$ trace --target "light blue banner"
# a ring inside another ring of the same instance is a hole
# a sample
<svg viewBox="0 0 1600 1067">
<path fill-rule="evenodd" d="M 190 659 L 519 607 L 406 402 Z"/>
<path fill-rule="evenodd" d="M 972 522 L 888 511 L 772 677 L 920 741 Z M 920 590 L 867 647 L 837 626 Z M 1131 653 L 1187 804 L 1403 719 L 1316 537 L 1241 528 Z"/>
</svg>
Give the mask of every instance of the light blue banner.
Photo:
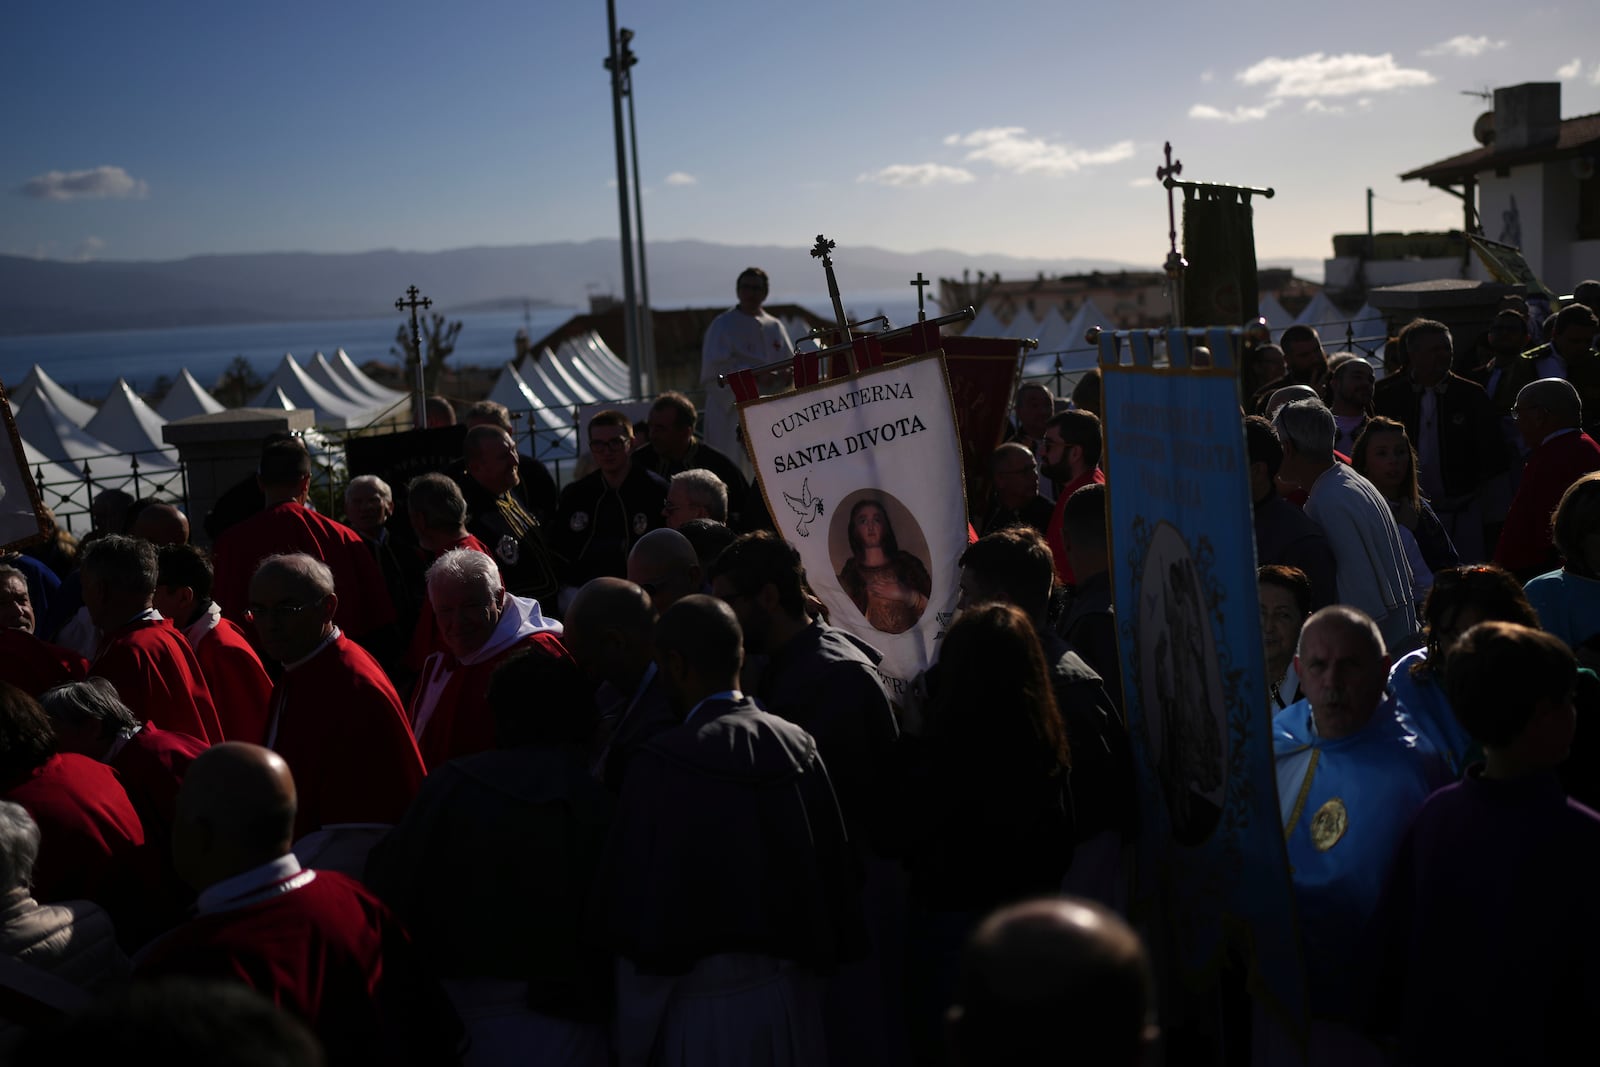
<svg viewBox="0 0 1600 1067">
<path fill-rule="evenodd" d="M 1261 1006 L 1292 1033 L 1304 1033 L 1306 1005 L 1290 882 L 1278 809 L 1257 592 L 1248 461 L 1233 364 L 1237 330 L 1101 333 L 1110 544 L 1127 716 L 1140 794 L 1141 828 L 1134 914 L 1172 970 L 1165 977 L 1198 992 L 1214 987 L 1226 958 L 1248 961 L 1252 988 Z M 1168 359 L 1155 365 L 1163 342 Z"/>
</svg>

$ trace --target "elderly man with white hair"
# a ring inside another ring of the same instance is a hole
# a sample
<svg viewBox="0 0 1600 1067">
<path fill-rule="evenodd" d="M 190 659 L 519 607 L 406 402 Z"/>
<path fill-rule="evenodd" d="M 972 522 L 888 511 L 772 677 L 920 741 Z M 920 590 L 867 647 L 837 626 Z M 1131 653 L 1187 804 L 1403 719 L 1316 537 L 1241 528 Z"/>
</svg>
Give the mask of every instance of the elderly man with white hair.
<svg viewBox="0 0 1600 1067">
<path fill-rule="evenodd" d="M 1398 528 L 1388 504 L 1373 485 L 1347 465 L 1337 461 L 1333 450 L 1337 427 L 1332 412 L 1319 400 L 1293 400 L 1278 410 L 1272 422 L 1284 451 L 1279 476 L 1282 481 L 1302 486 L 1309 494 L 1303 511 L 1325 531 L 1335 558 L 1338 601 L 1367 613 L 1378 626 L 1388 647 L 1400 652 L 1415 647 L 1418 627 L 1412 595 L 1412 576 Z"/>
<path fill-rule="evenodd" d="M 410 708 L 410 719 L 425 763 L 430 770 L 451 759 L 495 748 L 494 720 L 487 701 L 488 683 L 497 666 L 516 653 L 530 650 L 557 658 L 570 658 L 560 639 L 562 624 L 543 616 L 538 600 L 508 594 L 495 560 L 479 551 L 460 549 L 445 552 L 427 571 L 428 596 L 445 650 L 428 656 Z"/>
<path fill-rule="evenodd" d="M 40 828 L 22 805 L 0 800 L 0 992 L 11 1005 L 35 1007 L 47 1015 L 84 1007 L 92 994 L 126 979 L 130 965 L 117 945 L 111 917 L 99 906 L 86 900 L 40 906 L 31 895 L 30 884 L 40 845 Z M 10 1018 L 0 1014 L 0 1043 L 13 1034 Z"/>
<path fill-rule="evenodd" d="M 343 634 L 333 621 L 340 602 L 329 566 L 304 553 L 269 556 L 261 562 L 249 584 L 248 609 L 264 653 L 283 664 L 284 671 L 273 692 L 265 744 L 286 760 L 299 787 L 299 806 L 295 829 L 298 855 L 317 856 L 320 865 L 348 871 L 350 866 L 324 858 L 320 850 L 341 837 L 370 845 L 374 828 L 396 824 L 414 798 L 425 772 L 400 699 L 375 658 Z M 364 849 L 358 844 L 348 857 L 349 863 L 364 862 Z M 304 839 L 320 832 L 321 836 L 308 844 Z"/>
<path fill-rule="evenodd" d="M 695 519 L 709 519 L 726 524 L 728 516 L 729 488 L 715 473 L 702 468 L 694 468 L 677 473 L 671 477 L 662 511 L 667 527 L 676 531 L 685 523 Z"/>
<path fill-rule="evenodd" d="M 1564 492 L 1579 478 L 1600 468 L 1600 445 L 1583 430 L 1582 403 L 1577 389 L 1564 378 L 1542 378 L 1520 389 L 1513 410 L 1517 429 L 1530 452 L 1495 549 L 1494 561 L 1525 581 L 1562 565 L 1553 547 L 1551 517 Z"/>
</svg>

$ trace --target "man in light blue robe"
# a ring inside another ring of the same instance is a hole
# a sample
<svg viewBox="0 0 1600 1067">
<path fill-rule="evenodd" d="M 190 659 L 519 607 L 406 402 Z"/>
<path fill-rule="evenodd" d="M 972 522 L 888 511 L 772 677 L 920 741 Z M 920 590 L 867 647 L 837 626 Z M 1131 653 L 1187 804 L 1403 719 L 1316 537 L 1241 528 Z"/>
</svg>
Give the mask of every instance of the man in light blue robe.
<svg viewBox="0 0 1600 1067">
<path fill-rule="evenodd" d="M 1280 807 L 1299 918 L 1312 1016 L 1335 1024 L 1353 1018 L 1368 980 L 1360 971 L 1364 930 L 1377 905 L 1397 847 L 1413 815 L 1432 790 L 1450 781 L 1449 771 L 1431 744 L 1418 734 L 1393 695 L 1386 691 L 1389 661 L 1381 633 L 1367 614 L 1340 604 L 1314 613 L 1301 631 L 1296 664 L 1306 698 L 1285 707 L 1274 717 L 1274 742 Z M 1317 1026 L 1312 1041 L 1352 1039 L 1351 1033 L 1335 1036 Z"/>
</svg>

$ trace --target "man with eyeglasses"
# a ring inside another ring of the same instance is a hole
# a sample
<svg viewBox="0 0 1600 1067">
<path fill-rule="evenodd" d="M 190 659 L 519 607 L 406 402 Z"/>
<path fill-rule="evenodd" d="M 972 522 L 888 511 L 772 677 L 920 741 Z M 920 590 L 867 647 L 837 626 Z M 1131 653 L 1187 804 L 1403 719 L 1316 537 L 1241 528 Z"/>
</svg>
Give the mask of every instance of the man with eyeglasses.
<svg viewBox="0 0 1600 1067">
<path fill-rule="evenodd" d="M 318 854 L 319 865 L 359 873 L 367 849 L 379 836 L 373 829 L 398 823 L 420 786 L 425 770 L 398 695 L 376 660 L 342 633 L 335 621 L 340 600 L 329 567 L 305 553 L 268 556 L 258 567 L 249 585 L 248 610 L 264 652 L 284 666 L 273 692 L 265 744 L 285 759 L 298 782 L 300 803 L 294 834 L 302 860 Z"/>
<path fill-rule="evenodd" d="M 1531 451 L 1495 549 L 1494 561 L 1524 581 L 1561 565 L 1552 543 L 1551 516 L 1567 488 L 1583 475 L 1600 469 L 1600 445 L 1582 430 L 1582 404 L 1576 386 L 1563 378 L 1547 378 L 1532 382 L 1520 391 L 1512 414 L 1525 444 Z"/>
<path fill-rule="evenodd" d="M 1026 445 L 1012 440 L 998 446 L 991 458 L 994 503 L 982 524 L 980 534 L 986 535 L 1011 526 L 1028 526 L 1044 534 L 1048 527 L 1053 509 L 1051 501 L 1039 493 L 1040 478 L 1037 458 Z"/>
<path fill-rule="evenodd" d="M 626 577 L 627 556 L 636 541 L 651 530 L 661 527 L 667 487 L 666 480 L 631 461 L 633 428 L 626 414 L 609 408 L 594 415 L 588 423 L 588 442 L 597 468 L 587 476 L 567 485 L 561 493 L 555 532 L 558 549 L 569 565 L 568 586 L 577 587 L 598 576 Z"/>
<path fill-rule="evenodd" d="M 695 434 L 697 409 L 687 397 L 677 391 L 667 391 L 658 396 L 650 410 L 648 419 L 649 441 L 633 452 L 635 464 L 671 480 L 681 473 L 698 470 L 709 474 L 722 483 L 725 501 L 720 515 L 709 516 L 721 521 L 737 523 L 748 488 L 747 480 L 732 459 L 709 446 Z M 676 528 L 669 513 L 669 524 Z"/>
<path fill-rule="evenodd" d="M 751 267 L 741 272 L 736 282 L 738 305 L 714 319 L 705 334 L 702 349 L 701 385 L 705 392 L 705 440 L 713 448 L 733 459 L 747 479 L 752 474 L 746 451 L 739 437 L 739 426 L 732 389 L 718 387 L 718 376 L 777 362 L 793 355 L 793 345 L 782 322 L 762 309 L 769 290 L 768 276 L 761 268 Z"/>
</svg>

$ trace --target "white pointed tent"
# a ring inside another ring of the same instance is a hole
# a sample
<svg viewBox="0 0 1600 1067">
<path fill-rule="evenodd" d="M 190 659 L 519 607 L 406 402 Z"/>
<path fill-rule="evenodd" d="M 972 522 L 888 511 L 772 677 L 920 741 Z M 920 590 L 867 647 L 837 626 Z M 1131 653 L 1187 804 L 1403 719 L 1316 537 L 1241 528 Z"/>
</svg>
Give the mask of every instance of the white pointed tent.
<svg viewBox="0 0 1600 1067">
<path fill-rule="evenodd" d="M 31 462 L 34 457 L 57 464 L 71 472 L 73 477 L 82 477 L 86 463 L 92 475 L 101 478 L 120 478 L 132 473 L 131 458 L 120 454 L 118 449 L 102 441 L 74 423 L 57 408 L 48 394 L 40 390 L 13 412 L 19 435 L 23 439 Z M 174 465 L 170 459 L 157 455 L 140 458 L 140 468 L 171 469 Z"/>
<path fill-rule="evenodd" d="M 386 388 L 367 375 L 353 360 L 344 349 L 338 348 L 329 362 L 336 373 L 345 379 L 361 393 L 372 396 L 377 403 L 385 405 L 394 405 L 407 398 L 407 393 Z"/>
<path fill-rule="evenodd" d="M 332 365 L 320 351 L 315 353 L 305 368 L 307 377 L 334 395 L 357 407 L 369 408 L 374 406 L 373 398 L 360 391 L 350 382 L 336 374 Z"/>
<path fill-rule="evenodd" d="M 546 368 L 552 366 L 551 358 L 547 355 L 539 360 L 525 359 L 519 372 L 519 376 L 541 406 L 534 414 L 536 428 L 550 430 L 564 430 L 575 434 L 572 412 L 584 402 L 569 395 L 565 386 L 548 374 Z"/>
<path fill-rule="evenodd" d="M 1059 306 L 1051 306 L 1040 322 L 1038 335 L 1039 347 L 1038 352 L 1053 352 L 1063 350 L 1070 346 L 1069 325 L 1068 320 L 1062 316 Z"/>
<path fill-rule="evenodd" d="M 594 402 L 598 399 L 588 387 L 577 380 L 562 363 L 558 355 L 551 358 L 542 359 L 533 363 L 530 370 L 522 372 L 525 379 L 532 381 L 531 375 L 542 377 L 550 386 L 553 393 L 565 399 L 568 404 L 580 405 Z"/>
<path fill-rule="evenodd" d="M 1294 317 L 1288 314 L 1274 295 L 1269 293 L 1258 300 L 1258 314 L 1266 320 L 1275 341 L 1280 334 L 1282 330 L 1294 322 Z"/>
<path fill-rule="evenodd" d="M 185 367 L 156 409 L 156 413 L 168 422 L 197 415 L 218 413 L 226 408 L 200 385 Z"/>
<path fill-rule="evenodd" d="M 277 407 L 275 394 L 280 394 L 296 408 L 314 409 L 316 424 L 340 429 L 364 426 L 375 413 L 373 405 L 357 405 L 333 393 L 311 379 L 290 354 L 285 354 L 271 377 L 251 402 L 250 407 Z"/>
<path fill-rule="evenodd" d="M 1019 307 L 1012 319 L 1006 327 L 1006 336 L 1022 338 L 1037 338 L 1040 332 L 1040 324 L 1025 307 Z"/>
<path fill-rule="evenodd" d="M 1065 326 L 1066 343 L 1055 353 L 1041 348 L 1028 356 L 1024 363 L 1023 378 L 1037 378 L 1055 374 L 1058 355 L 1061 372 L 1077 374 L 1094 367 L 1098 360 L 1098 349 L 1084 339 L 1088 329 L 1095 326 L 1107 329 L 1114 327 L 1111 320 L 1104 315 L 1092 299 L 1085 299 Z"/>
<path fill-rule="evenodd" d="M 86 432 L 120 451 L 141 453 L 141 464 L 150 459 L 162 459 L 174 462 L 177 454 L 163 441 L 161 428 L 166 421 L 137 395 L 123 378 L 119 377 L 96 415 L 85 428 Z"/>
<path fill-rule="evenodd" d="M 981 337 L 994 337 L 1009 336 L 1006 329 L 990 305 L 986 304 L 978 310 L 977 316 L 962 330 L 965 335 Z"/>
<path fill-rule="evenodd" d="M 570 409 L 552 408 L 542 400 L 512 364 L 508 362 L 503 367 L 486 399 L 505 405 L 512 413 L 524 415 L 528 420 L 533 435 L 534 451 L 537 458 L 545 458 L 550 455 L 573 456 L 577 455 L 577 438 L 570 421 Z"/>
<path fill-rule="evenodd" d="M 19 406 L 37 393 L 48 396 L 53 407 L 75 425 L 82 428 L 93 418 L 96 411 L 95 406 L 78 398 L 52 379 L 36 362 L 20 383 L 8 388 L 9 397 L 14 408 Z"/>
<path fill-rule="evenodd" d="M 1295 320 L 1295 325 L 1308 325 L 1316 329 L 1326 347 L 1343 340 L 1349 316 L 1335 305 L 1322 291 L 1318 291 Z"/>
<path fill-rule="evenodd" d="M 297 406 L 284 392 L 281 388 L 274 387 L 269 395 L 258 394 L 249 406 L 274 410 L 295 410 Z"/>
<path fill-rule="evenodd" d="M 581 336 L 570 340 L 573 353 L 583 367 L 587 368 L 595 378 L 619 396 L 628 396 L 631 388 L 628 366 L 612 352 L 596 331 L 590 330 Z"/>
<path fill-rule="evenodd" d="M 571 339 L 564 341 L 556 350 L 554 359 L 573 381 L 584 387 L 596 400 L 611 400 L 626 397 L 629 393 L 627 386 L 619 387 L 591 368 L 576 344 Z"/>
</svg>

